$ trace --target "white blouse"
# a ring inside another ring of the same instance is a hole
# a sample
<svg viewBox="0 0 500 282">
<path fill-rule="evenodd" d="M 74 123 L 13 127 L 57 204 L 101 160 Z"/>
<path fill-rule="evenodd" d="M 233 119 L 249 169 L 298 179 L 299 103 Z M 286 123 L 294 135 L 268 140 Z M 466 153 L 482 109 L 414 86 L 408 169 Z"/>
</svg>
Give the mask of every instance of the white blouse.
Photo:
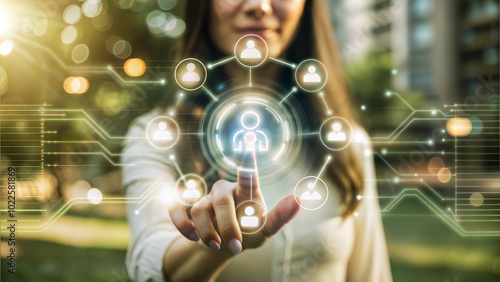
<svg viewBox="0 0 500 282">
<path fill-rule="evenodd" d="M 341 216 L 342 206 L 340 194 L 333 184 L 323 177 L 329 188 L 329 196 L 325 205 L 316 211 L 303 210 L 281 231 L 260 248 L 245 250 L 234 258 L 217 277 L 215 281 L 295 281 L 333 282 L 338 281 L 390 282 L 392 279 L 377 196 L 371 147 L 368 136 L 361 130 L 357 130 L 350 146 L 355 146 L 364 168 L 364 193 L 355 215 L 343 220 Z M 146 137 L 146 128 L 150 119 L 163 114 L 160 110 L 154 110 L 140 117 L 131 125 L 122 155 L 123 171 L 123 185 L 127 188 L 128 206 L 128 217 L 131 234 L 131 243 L 128 250 L 126 262 L 130 277 L 135 281 L 163 281 L 162 262 L 165 251 L 180 234 L 170 220 L 167 208 L 170 201 L 176 201 L 173 191 L 178 175 L 169 157 L 175 151 L 161 151 L 150 145 Z M 290 173 L 285 177 L 280 177 L 279 183 L 261 183 L 262 191 L 269 210 L 286 196 L 292 194 L 296 182 L 306 175 Z"/>
</svg>

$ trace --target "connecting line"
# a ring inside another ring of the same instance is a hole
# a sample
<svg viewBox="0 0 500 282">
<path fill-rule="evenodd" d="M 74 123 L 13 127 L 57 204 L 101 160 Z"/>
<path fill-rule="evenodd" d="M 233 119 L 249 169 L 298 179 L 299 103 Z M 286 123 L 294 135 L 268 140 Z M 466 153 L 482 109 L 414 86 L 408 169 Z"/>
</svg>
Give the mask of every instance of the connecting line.
<svg viewBox="0 0 500 282">
<path fill-rule="evenodd" d="M 170 158 L 173 162 L 176 169 L 180 176 L 181 177 L 183 177 L 183 174 L 180 168 L 176 162 L 175 160 L 175 156 L 173 155 L 171 155 Z"/>
<path fill-rule="evenodd" d="M 151 81 L 145 80 L 126 80 L 121 77 L 111 66 L 108 66 L 107 69 L 110 73 L 118 79 L 121 83 L 126 84 L 162 84 L 162 85 L 166 83 L 165 79 L 157 80 L 158 81 L 152 80 Z"/>
<path fill-rule="evenodd" d="M 296 65 L 292 63 L 289 63 L 285 61 L 272 57 L 269 57 L 270 60 L 274 61 L 287 66 L 292 67 L 290 68 L 295 69 L 296 67 Z"/>
<path fill-rule="evenodd" d="M 252 87 L 252 69 L 253 68 L 249 67 L 249 87 Z"/>
<path fill-rule="evenodd" d="M 175 110 L 176 111 L 178 107 L 178 105 L 179 105 L 181 101 L 184 96 L 184 93 L 180 92 L 178 95 L 178 98 L 174 108 Z"/>
<path fill-rule="evenodd" d="M 328 106 L 328 105 L 324 97 L 324 93 L 322 92 L 320 92 L 319 95 L 323 101 L 324 104 L 327 110 L 328 115 L 331 115 L 332 113 L 332 112 Z"/>
<path fill-rule="evenodd" d="M 313 186 L 315 186 L 318 180 L 326 167 L 326 166 L 330 161 L 332 157 L 330 156 L 328 156 L 326 161 L 325 162 L 325 163 L 315 179 L 314 184 L 313 182 Z"/>
<path fill-rule="evenodd" d="M 51 55 L 62 68 L 69 70 L 73 70 L 86 71 L 92 73 L 101 73 L 105 72 L 109 73 L 123 83 L 130 84 L 164 84 L 167 82 L 163 79 L 156 81 L 147 81 L 143 80 L 141 81 L 125 80 L 109 66 L 105 67 L 106 66 L 87 67 L 69 66 L 61 59 L 50 49 L 35 42 L 19 36 L 11 35 L 17 39 L 42 50 Z"/>
<path fill-rule="evenodd" d="M 221 60 L 211 64 L 207 64 L 207 68 L 210 69 L 214 68 L 214 67 L 228 62 L 236 58 L 235 57 L 234 55 L 233 57 L 231 57 L 224 59 Z"/>
<path fill-rule="evenodd" d="M 218 98 L 204 86 L 202 86 L 202 88 L 214 101 L 218 101 Z"/>
<path fill-rule="evenodd" d="M 253 176 L 253 174 L 251 174 L 250 177 L 250 200 L 254 199 L 253 198 L 252 194 L 253 186 L 252 180 Z"/>
<path fill-rule="evenodd" d="M 297 92 L 297 87 L 293 87 L 291 91 L 278 103 L 281 105 L 281 103 L 285 101 L 290 95 L 296 92 Z"/>
</svg>

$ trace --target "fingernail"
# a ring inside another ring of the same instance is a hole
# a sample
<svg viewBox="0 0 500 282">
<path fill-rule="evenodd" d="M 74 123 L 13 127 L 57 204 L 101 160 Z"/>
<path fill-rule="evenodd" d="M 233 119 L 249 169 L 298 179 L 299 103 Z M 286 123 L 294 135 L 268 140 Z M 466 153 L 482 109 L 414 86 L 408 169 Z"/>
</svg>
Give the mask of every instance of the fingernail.
<svg viewBox="0 0 500 282">
<path fill-rule="evenodd" d="M 229 241 L 229 245 L 230 249 L 233 254 L 237 254 L 241 252 L 242 250 L 242 246 L 239 240 L 235 239 L 233 239 Z"/>
<path fill-rule="evenodd" d="M 215 251 L 218 251 L 220 249 L 220 245 L 214 240 L 210 240 L 209 242 L 209 246 Z"/>
<path fill-rule="evenodd" d="M 200 239 L 199 236 L 196 231 L 194 231 L 188 235 L 188 239 L 192 240 L 193 241 L 198 241 Z"/>
</svg>

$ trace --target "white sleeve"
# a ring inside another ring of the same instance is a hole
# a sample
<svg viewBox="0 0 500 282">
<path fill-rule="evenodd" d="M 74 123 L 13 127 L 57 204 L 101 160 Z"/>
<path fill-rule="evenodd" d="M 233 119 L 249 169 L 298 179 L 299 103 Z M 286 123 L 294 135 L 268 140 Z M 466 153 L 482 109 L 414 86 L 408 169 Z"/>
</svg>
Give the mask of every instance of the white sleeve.
<svg viewBox="0 0 500 282">
<path fill-rule="evenodd" d="M 361 202 L 354 217 L 355 231 L 354 245 L 352 253 L 348 263 L 347 278 L 347 282 L 377 282 L 381 281 L 388 282 L 392 281 L 392 277 L 382 221 L 376 186 L 376 179 L 371 144 L 367 135 L 364 131 L 360 130 L 355 133 L 353 142 L 356 149 L 356 154 L 362 162 L 364 177 L 363 181 L 364 185 L 364 190 Z"/>
<path fill-rule="evenodd" d="M 127 252 L 126 263 L 129 275 L 133 281 L 165 281 L 162 269 L 164 255 L 167 249 L 180 234 L 172 223 L 168 213 L 168 203 L 175 200 L 175 195 L 173 191 L 175 186 L 176 174 L 168 157 L 172 152 L 159 150 L 150 145 L 146 137 L 146 128 L 149 120 L 156 116 L 154 111 L 137 119 L 131 126 L 126 138 L 125 146 L 122 152 L 122 177 L 123 185 L 126 189 L 127 201 L 127 214 L 131 236 L 131 241 Z"/>
</svg>

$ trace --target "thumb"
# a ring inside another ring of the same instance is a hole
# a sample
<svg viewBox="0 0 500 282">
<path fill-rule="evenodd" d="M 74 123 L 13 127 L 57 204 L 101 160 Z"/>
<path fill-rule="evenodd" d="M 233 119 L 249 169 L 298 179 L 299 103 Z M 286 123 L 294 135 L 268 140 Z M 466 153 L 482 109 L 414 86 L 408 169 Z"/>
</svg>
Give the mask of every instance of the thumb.
<svg viewBox="0 0 500 282">
<path fill-rule="evenodd" d="M 300 206 L 293 195 L 289 195 L 284 199 L 280 201 L 272 211 L 267 214 L 267 220 L 265 225 L 261 231 L 265 237 L 270 237 L 275 234 L 296 216 L 300 210 Z"/>
</svg>

